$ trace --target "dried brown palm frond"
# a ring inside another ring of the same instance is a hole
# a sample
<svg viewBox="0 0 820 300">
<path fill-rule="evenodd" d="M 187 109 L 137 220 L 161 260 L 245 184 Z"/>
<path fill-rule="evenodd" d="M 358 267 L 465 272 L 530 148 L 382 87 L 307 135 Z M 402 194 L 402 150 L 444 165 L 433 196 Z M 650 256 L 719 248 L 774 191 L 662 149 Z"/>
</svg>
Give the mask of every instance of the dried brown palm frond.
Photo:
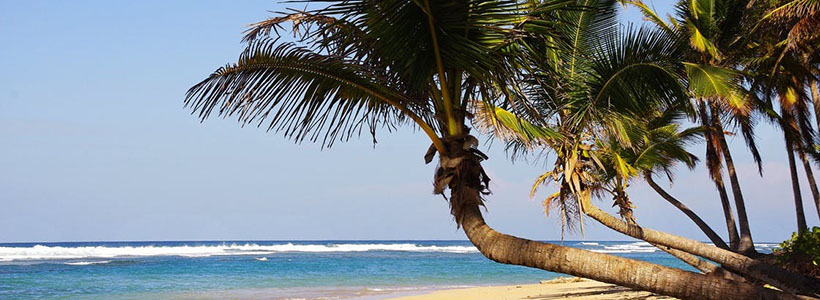
<svg viewBox="0 0 820 300">
<path fill-rule="evenodd" d="M 616 193 L 613 197 L 613 207 L 618 207 L 619 209 L 618 213 L 627 223 L 632 224 L 636 224 L 636 220 L 632 209 L 636 207 L 634 205 L 631 201 L 628 194 L 622 191 Z"/>
<path fill-rule="evenodd" d="M 478 142 L 476 138 L 470 135 L 459 138 L 450 137 L 445 139 L 449 156 L 440 155 L 439 164 L 434 177 L 434 194 L 442 195 L 449 202 L 452 214 L 456 220 L 457 226 L 461 225 L 464 208 L 484 205 L 484 195 L 490 194 L 489 185 L 490 180 L 480 163 L 488 157 L 476 149 Z M 445 191 L 450 188 L 450 199 L 446 198 Z"/>
<path fill-rule="evenodd" d="M 313 26 L 321 27 L 342 28 L 341 21 L 334 17 L 323 15 L 319 12 L 313 12 L 291 9 L 289 13 L 283 12 L 278 12 L 279 16 L 269 18 L 259 22 L 249 24 L 242 41 L 250 42 L 264 36 L 268 36 L 272 33 L 279 36 L 279 30 L 285 30 L 283 23 L 291 22 L 291 31 L 296 38 L 306 38 L 313 32 L 322 32 L 321 28 L 318 30 L 311 30 Z"/>
<path fill-rule="evenodd" d="M 530 198 L 534 197 L 539 187 L 555 185 L 559 190 L 544 199 L 542 203 L 544 208 L 545 215 L 549 216 L 551 211 L 557 211 L 562 225 L 562 239 L 564 231 L 573 231 L 576 225 L 584 235 L 583 213 L 584 214 L 582 202 L 589 201 L 593 196 L 597 196 L 603 190 L 600 172 L 604 169 L 590 145 L 583 143 L 562 147 L 564 155 L 559 155 L 556 159 L 553 169 L 539 176 L 531 187 Z"/>
</svg>

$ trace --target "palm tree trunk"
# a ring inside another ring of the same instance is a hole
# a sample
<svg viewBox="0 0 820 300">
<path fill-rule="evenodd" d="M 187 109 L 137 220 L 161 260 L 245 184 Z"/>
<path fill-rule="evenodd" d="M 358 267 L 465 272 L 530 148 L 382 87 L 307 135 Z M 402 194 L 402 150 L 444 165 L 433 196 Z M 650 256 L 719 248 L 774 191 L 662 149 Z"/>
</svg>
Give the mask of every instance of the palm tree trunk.
<svg viewBox="0 0 820 300">
<path fill-rule="evenodd" d="M 594 252 L 527 240 L 498 233 L 485 224 L 478 207 L 483 204 L 482 194 L 489 194 L 488 185 L 490 180 L 480 163 L 487 157 L 473 148 L 475 137 L 469 136 L 460 138 L 445 138 L 449 154 L 440 154 L 440 163 L 434 177 L 434 193 L 443 195 L 445 187 L 450 189 L 449 203 L 452 215 L 474 245 L 487 257 L 498 262 L 532 267 L 594 279 L 686 299 L 755 299 L 781 296 L 757 287 L 738 283 L 737 287 L 725 279 L 714 276 L 707 278 L 703 275 Z M 669 247 L 712 260 L 728 270 L 758 279 L 790 293 L 799 292 L 806 295 L 820 296 L 820 280 L 816 280 L 756 261 L 742 255 L 687 239 L 627 224 L 605 213 L 603 214 L 615 221 L 605 220 L 604 224 L 616 224 L 615 228 L 641 233 L 633 235 L 645 241 Z M 588 206 L 593 207 L 588 198 L 581 203 L 582 212 Z"/>
<path fill-rule="evenodd" d="M 810 295 L 820 295 L 820 280 L 815 279 L 791 272 L 750 258 L 744 255 L 701 243 L 693 240 L 667 233 L 629 224 L 603 211 L 595 206 L 587 199 L 582 202 L 584 213 L 606 226 L 616 231 L 647 242 L 666 246 L 705 258 L 713 261 L 732 272 L 762 281 L 786 291 Z"/>
<path fill-rule="evenodd" d="M 788 159 L 789 160 L 790 174 L 792 183 L 793 193 L 796 211 L 797 225 L 797 231 L 801 232 L 807 229 L 807 224 L 803 207 L 802 198 L 800 190 L 794 154 L 793 142 L 789 135 L 790 134 L 786 134 L 786 144 Z"/>
<path fill-rule="evenodd" d="M 685 252 L 665 246 L 656 244 L 651 244 L 661 250 L 673 256 L 695 268 L 705 274 L 709 274 L 717 270 L 719 268 L 715 265 L 698 258 L 695 256 Z"/>
<path fill-rule="evenodd" d="M 718 191 L 723 211 L 729 237 L 729 241 L 731 249 L 736 251 L 739 246 L 739 237 L 730 201 L 729 200 L 722 177 L 722 175 L 718 173 L 715 177 L 712 178 Z"/>
<path fill-rule="evenodd" d="M 659 195 L 681 211 L 689 217 L 716 246 L 722 249 L 729 250 L 728 246 L 712 228 L 696 214 L 685 205 L 669 194 L 656 183 L 655 183 L 650 174 L 646 174 L 645 177 L 647 182 Z"/>
<path fill-rule="evenodd" d="M 810 80 L 810 90 L 812 97 L 812 101 L 813 103 L 815 116 L 819 132 L 820 130 L 820 86 L 818 86 L 818 82 L 815 80 Z"/>
<path fill-rule="evenodd" d="M 751 233 L 745 206 L 745 203 L 728 144 L 725 138 L 724 130 L 717 112 L 714 106 L 712 106 L 713 121 L 715 122 L 715 129 L 726 165 L 729 177 L 738 216 L 738 222 L 740 233 L 740 238 L 737 251 L 746 254 L 756 254 Z"/>
<path fill-rule="evenodd" d="M 657 244 L 652 244 L 653 246 L 677 258 L 683 262 L 686 263 L 702 272 L 711 276 L 718 276 L 726 279 L 735 281 L 748 282 L 744 277 L 717 266 L 693 255 L 670 247 Z"/>
<path fill-rule="evenodd" d="M 810 80 L 810 87 L 816 120 L 817 120 L 817 125 L 819 131 L 820 129 L 820 86 L 818 86 L 818 82 L 815 80 Z M 819 218 L 820 216 L 820 198 L 816 194 L 814 197 L 816 210 Z M 812 191 L 814 192 L 814 189 L 816 189 L 816 183 L 812 178 L 810 184 L 810 185 L 815 187 Z M 810 170 L 810 167 L 806 169 Z M 807 176 L 808 174 L 809 171 L 807 171 Z"/>
<path fill-rule="evenodd" d="M 711 118 L 707 112 L 705 103 L 701 103 L 698 107 L 702 125 L 708 129 L 705 135 L 706 141 L 706 163 L 710 177 L 714 183 L 720 199 L 726 224 L 729 240 L 730 248 L 735 251 L 739 248 L 739 237 L 731 205 L 729 201 L 722 176 L 721 161 L 715 141 L 716 138 L 714 122 L 710 121 Z"/>
<path fill-rule="evenodd" d="M 501 263 L 525 266 L 582 277 L 684 299 L 799 299 L 795 296 L 741 282 L 732 281 L 717 277 L 694 273 L 621 257 L 524 239 L 500 233 L 489 227 L 485 222 L 477 204 L 468 204 L 460 210 L 463 214 L 455 218 L 460 220 L 465 233 L 469 239 L 483 255 L 492 260 Z"/>
<path fill-rule="evenodd" d="M 819 191 L 812 171 L 810 162 L 807 157 L 805 151 L 798 149 L 798 153 L 803 164 L 804 170 L 806 174 L 807 179 L 814 201 L 816 208 L 817 208 L 818 216 L 820 216 L 820 191 Z"/>
</svg>

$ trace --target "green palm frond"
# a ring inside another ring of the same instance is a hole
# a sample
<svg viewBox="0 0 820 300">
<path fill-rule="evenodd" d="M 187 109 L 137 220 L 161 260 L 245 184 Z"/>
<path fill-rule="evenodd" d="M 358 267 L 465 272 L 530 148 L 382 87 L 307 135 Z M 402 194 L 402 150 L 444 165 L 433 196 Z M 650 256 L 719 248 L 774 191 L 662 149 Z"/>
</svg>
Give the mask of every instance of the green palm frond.
<svg viewBox="0 0 820 300">
<path fill-rule="evenodd" d="M 211 76 L 189 89 L 185 103 L 204 120 L 215 110 L 222 116 L 237 116 L 242 124 L 259 124 L 268 121 L 267 128 L 299 141 L 306 139 L 313 141 L 321 139 L 324 145 L 331 146 L 334 140 L 344 140 L 359 134 L 364 127 L 373 133 L 377 127 L 386 126 L 392 128 L 405 122 L 408 117 L 416 119 L 421 127 L 432 119 L 424 103 L 415 102 L 390 88 L 390 84 L 369 70 L 338 57 L 318 54 L 306 49 L 286 43 L 277 46 L 275 39 L 250 44 L 236 63 L 218 69 Z"/>
<path fill-rule="evenodd" d="M 706 24 L 712 23 L 715 5 L 715 0 L 688 0 L 689 4 L 689 9 L 691 12 L 694 19 Z"/>
<path fill-rule="evenodd" d="M 487 103 L 473 104 L 474 112 L 473 125 L 484 133 L 488 133 L 503 141 L 510 142 L 520 142 L 524 145 L 529 148 L 539 145 L 549 145 L 554 144 L 565 138 L 554 129 L 535 125 L 511 112 L 499 107 Z"/>
<path fill-rule="evenodd" d="M 704 98 L 722 98 L 728 106 L 733 109 L 742 112 L 748 110 L 748 103 L 746 98 L 737 85 L 738 72 L 732 69 L 709 65 L 703 65 L 692 63 L 684 62 L 689 80 L 689 88 L 695 97 Z"/>
<path fill-rule="evenodd" d="M 244 39 L 250 43 L 237 63 L 222 68 L 189 91 L 186 102 L 202 118 L 207 118 L 214 109 L 224 116 L 237 115 L 242 124 L 267 121 L 268 129 L 282 132 L 296 140 L 321 140 L 328 146 L 335 140 L 344 140 L 364 130 L 374 133 L 377 127 L 394 128 L 411 119 L 429 135 L 440 151 L 444 149 L 437 135 L 459 135 L 466 117 L 467 102 L 485 96 L 480 100 L 490 102 L 519 99 L 518 89 L 511 89 L 520 73 L 522 40 L 532 35 L 523 28 L 541 28 L 540 36 L 548 36 L 552 21 L 539 19 L 534 13 L 555 13 L 571 4 L 569 0 L 559 0 L 537 3 L 521 0 L 480 0 L 458 1 L 388 0 L 375 2 L 367 0 L 326 1 L 328 7 L 307 11 L 293 10 L 251 25 Z M 296 42 L 284 43 L 278 39 L 286 30 L 285 23 L 290 23 Z"/>
<path fill-rule="evenodd" d="M 664 31 L 645 28 L 629 30 L 616 39 L 611 39 L 600 47 L 596 48 L 585 82 L 590 98 L 586 104 L 589 108 L 603 113 L 595 116 L 604 121 L 613 114 L 640 115 L 664 107 L 686 107 L 681 104 L 688 102 L 688 97 L 684 86 L 685 78 L 677 60 L 684 49 L 675 37 Z"/>
<path fill-rule="evenodd" d="M 565 36 L 569 42 L 565 51 L 567 56 L 566 62 L 567 74 L 571 79 L 583 69 L 580 65 L 579 60 L 583 60 L 588 51 L 596 40 L 613 33 L 616 23 L 616 15 L 613 6 L 615 1 L 587 0 L 582 0 L 579 4 L 589 9 L 579 10 L 581 11 L 565 13 L 562 17 L 572 21 L 565 27 Z"/>
<path fill-rule="evenodd" d="M 652 9 L 647 6 L 643 1 L 639 0 L 618 0 L 624 5 L 630 5 L 634 6 L 639 9 L 639 10 L 646 20 L 656 25 L 661 29 L 671 33 L 675 31 L 673 28 L 674 24 L 672 26 L 665 21 Z"/>
<path fill-rule="evenodd" d="M 706 37 L 695 25 L 689 23 L 688 28 L 690 35 L 690 44 L 693 48 L 702 53 L 706 53 L 711 56 L 719 59 L 721 55 L 717 47 L 713 43 L 713 42 Z"/>
<path fill-rule="evenodd" d="M 632 212 L 633 207 L 625 188 L 640 174 L 663 172 L 671 179 L 674 166 L 680 163 L 692 169 L 698 160 L 696 156 L 686 150 L 687 147 L 701 140 L 703 131 L 702 127 L 697 127 L 681 130 L 678 123 L 685 114 L 678 109 L 669 109 L 643 118 L 640 122 L 629 122 L 630 126 L 623 130 L 632 137 L 633 141 L 629 147 L 625 147 L 621 142 L 613 138 L 596 141 L 596 152 L 600 154 L 602 169 L 598 178 L 602 184 L 607 186 L 614 201 L 614 205 L 619 207 L 621 216 L 628 221 L 635 221 Z"/>
</svg>

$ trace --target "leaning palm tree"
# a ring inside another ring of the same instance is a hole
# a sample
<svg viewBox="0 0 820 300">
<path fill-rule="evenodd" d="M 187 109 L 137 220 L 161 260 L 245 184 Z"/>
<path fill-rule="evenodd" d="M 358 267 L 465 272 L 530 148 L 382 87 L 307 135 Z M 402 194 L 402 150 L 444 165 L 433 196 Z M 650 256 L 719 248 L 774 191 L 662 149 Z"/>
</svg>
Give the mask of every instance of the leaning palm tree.
<svg viewBox="0 0 820 300">
<path fill-rule="evenodd" d="M 664 190 L 652 177 L 657 174 L 665 175 L 671 182 L 673 178 L 673 167 L 678 164 L 682 164 L 691 169 L 695 167 L 698 158 L 693 154 L 687 151 L 686 147 L 693 144 L 701 138 L 703 133 L 703 127 L 694 127 L 680 131 L 679 118 L 683 117 L 683 110 L 669 109 L 646 118 L 640 123 L 641 129 L 636 131 L 642 135 L 631 139 L 637 141 L 630 147 L 624 147 L 618 143 L 611 140 L 601 145 L 603 157 L 610 162 L 605 161 L 604 166 L 622 166 L 617 169 L 610 167 L 605 173 L 609 176 L 603 180 L 612 181 L 631 182 L 635 176 L 641 175 L 650 187 L 659 195 L 682 212 L 718 247 L 724 249 L 729 249 L 725 242 L 706 222 L 684 204 Z M 628 197 L 627 193 L 624 188 L 618 190 L 619 197 Z M 630 171 L 625 172 L 618 169 Z"/>
<path fill-rule="evenodd" d="M 612 195 L 616 203 L 628 202 L 627 186 L 642 175 L 645 180 L 659 195 L 688 216 L 717 247 L 728 250 L 728 245 L 695 213 L 660 187 L 652 178 L 654 173 L 663 173 L 671 181 L 673 177 L 672 168 L 679 163 L 693 169 L 698 159 L 695 155 L 687 151 L 685 147 L 697 141 L 703 132 L 702 127 L 695 127 L 680 131 L 679 119 L 685 115 L 683 110 L 672 108 L 642 118 L 633 128 L 627 128 L 624 132 L 630 135 L 630 140 L 635 141 L 627 148 L 615 140 L 599 141 L 597 145 L 604 169 L 600 179 L 608 186 L 613 187 L 608 190 Z M 713 273 L 719 271 L 716 266 L 683 251 L 668 251 L 672 248 L 654 244 L 658 248 L 671 254 L 705 273 Z M 628 223 L 639 229 L 630 208 Z M 592 208 L 593 218 L 605 217 L 599 210 Z M 623 207 L 619 215 L 624 216 Z"/>
<path fill-rule="evenodd" d="M 215 110 L 221 116 L 235 116 L 243 123 L 264 126 L 297 141 L 307 140 L 320 141 L 328 147 L 338 140 L 346 140 L 366 130 L 373 134 L 380 128 L 390 129 L 411 122 L 430 138 L 432 144 L 424 159 L 429 162 L 438 154 L 439 164 L 434 176 L 434 193 L 447 195 L 456 222 L 482 254 L 497 262 L 527 266 L 585 277 L 687 299 L 764 298 L 791 299 L 792 295 L 744 283 L 693 273 L 634 260 L 518 238 L 500 233 L 487 226 L 479 209 L 488 190 L 489 179 L 480 164 L 486 157 L 477 148 L 478 140 L 469 133 L 469 104 L 476 100 L 493 103 L 521 101 L 516 84 L 527 58 L 521 54 L 527 39 L 547 39 L 564 20 L 540 18 L 571 6 L 581 9 L 569 1 L 548 2 L 471 0 L 467 1 L 392 0 L 378 1 L 332 1 L 327 8 L 286 14 L 253 25 L 246 38 L 250 43 L 236 63 L 221 68 L 189 90 L 186 103 L 204 120 Z M 289 21 L 298 29 L 297 42 L 287 42 L 277 39 L 283 23 Z"/>
<path fill-rule="evenodd" d="M 608 169 L 601 161 L 598 141 L 605 140 L 620 143 L 626 148 L 636 147 L 636 136 L 626 133 L 644 120 L 640 118 L 662 110 L 686 108 L 689 102 L 684 77 L 693 75 L 679 60 L 682 49 L 676 39 L 665 32 L 647 30 L 629 31 L 618 38 L 611 36 L 608 27 L 593 23 L 576 25 L 584 34 L 569 29 L 570 36 L 584 36 L 584 40 L 606 41 L 599 45 L 570 45 L 568 49 L 548 47 L 550 41 L 544 41 L 545 47 L 529 46 L 535 53 L 530 56 L 537 70 L 556 70 L 556 73 L 529 73 L 527 92 L 537 110 L 534 115 L 529 109 L 519 109 L 517 114 L 502 107 L 489 105 L 479 106 L 476 115 L 480 127 L 507 141 L 514 154 L 523 151 L 545 149 L 556 157 L 554 167 L 536 180 L 535 186 L 554 181 L 559 189 L 544 200 L 545 207 L 558 210 L 563 226 L 571 225 L 572 220 L 580 221 L 585 214 L 612 229 L 635 238 L 712 260 L 739 274 L 767 282 L 784 289 L 816 294 L 815 281 L 754 260 L 746 256 L 688 239 L 638 226 L 631 215 L 631 203 L 624 193 L 626 180 L 637 172 L 626 164 L 622 156 L 611 160 L 611 168 L 622 174 L 614 185 L 607 186 L 595 168 Z M 593 205 L 589 199 L 603 192 L 611 192 L 624 222 Z M 701 80 L 692 82 L 699 84 L 693 92 L 697 95 L 710 95 L 706 84 Z M 699 67 L 713 77 L 717 71 L 707 67 Z M 542 132 L 560 132 L 559 139 Z M 589 17 L 597 22 L 606 22 L 598 17 Z M 712 91 L 721 87 L 710 83 Z M 570 83 L 559 78 L 574 78 Z M 583 232 L 583 222 L 576 222 L 580 227 Z"/>
</svg>

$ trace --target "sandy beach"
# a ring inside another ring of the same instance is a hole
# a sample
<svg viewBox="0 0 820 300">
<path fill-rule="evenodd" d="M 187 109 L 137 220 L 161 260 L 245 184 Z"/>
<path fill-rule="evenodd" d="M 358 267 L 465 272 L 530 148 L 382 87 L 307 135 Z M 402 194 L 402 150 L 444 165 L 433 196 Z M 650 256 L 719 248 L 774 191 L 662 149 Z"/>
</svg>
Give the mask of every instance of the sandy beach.
<svg viewBox="0 0 820 300">
<path fill-rule="evenodd" d="M 581 278 L 559 278 L 554 280 L 544 281 L 538 284 L 480 287 L 459 289 L 439 290 L 427 294 L 392 298 L 396 300 L 454 300 L 458 299 L 489 300 L 538 299 L 542 300 L 553 299 L 584 299 L 588 300 L 605 299 L 640 299 L 644 300 L 661 299 L 676 299 L 669 297 L 660 296 L 648 292 L 636 291 L 624 287 Z"/>
</svg>

